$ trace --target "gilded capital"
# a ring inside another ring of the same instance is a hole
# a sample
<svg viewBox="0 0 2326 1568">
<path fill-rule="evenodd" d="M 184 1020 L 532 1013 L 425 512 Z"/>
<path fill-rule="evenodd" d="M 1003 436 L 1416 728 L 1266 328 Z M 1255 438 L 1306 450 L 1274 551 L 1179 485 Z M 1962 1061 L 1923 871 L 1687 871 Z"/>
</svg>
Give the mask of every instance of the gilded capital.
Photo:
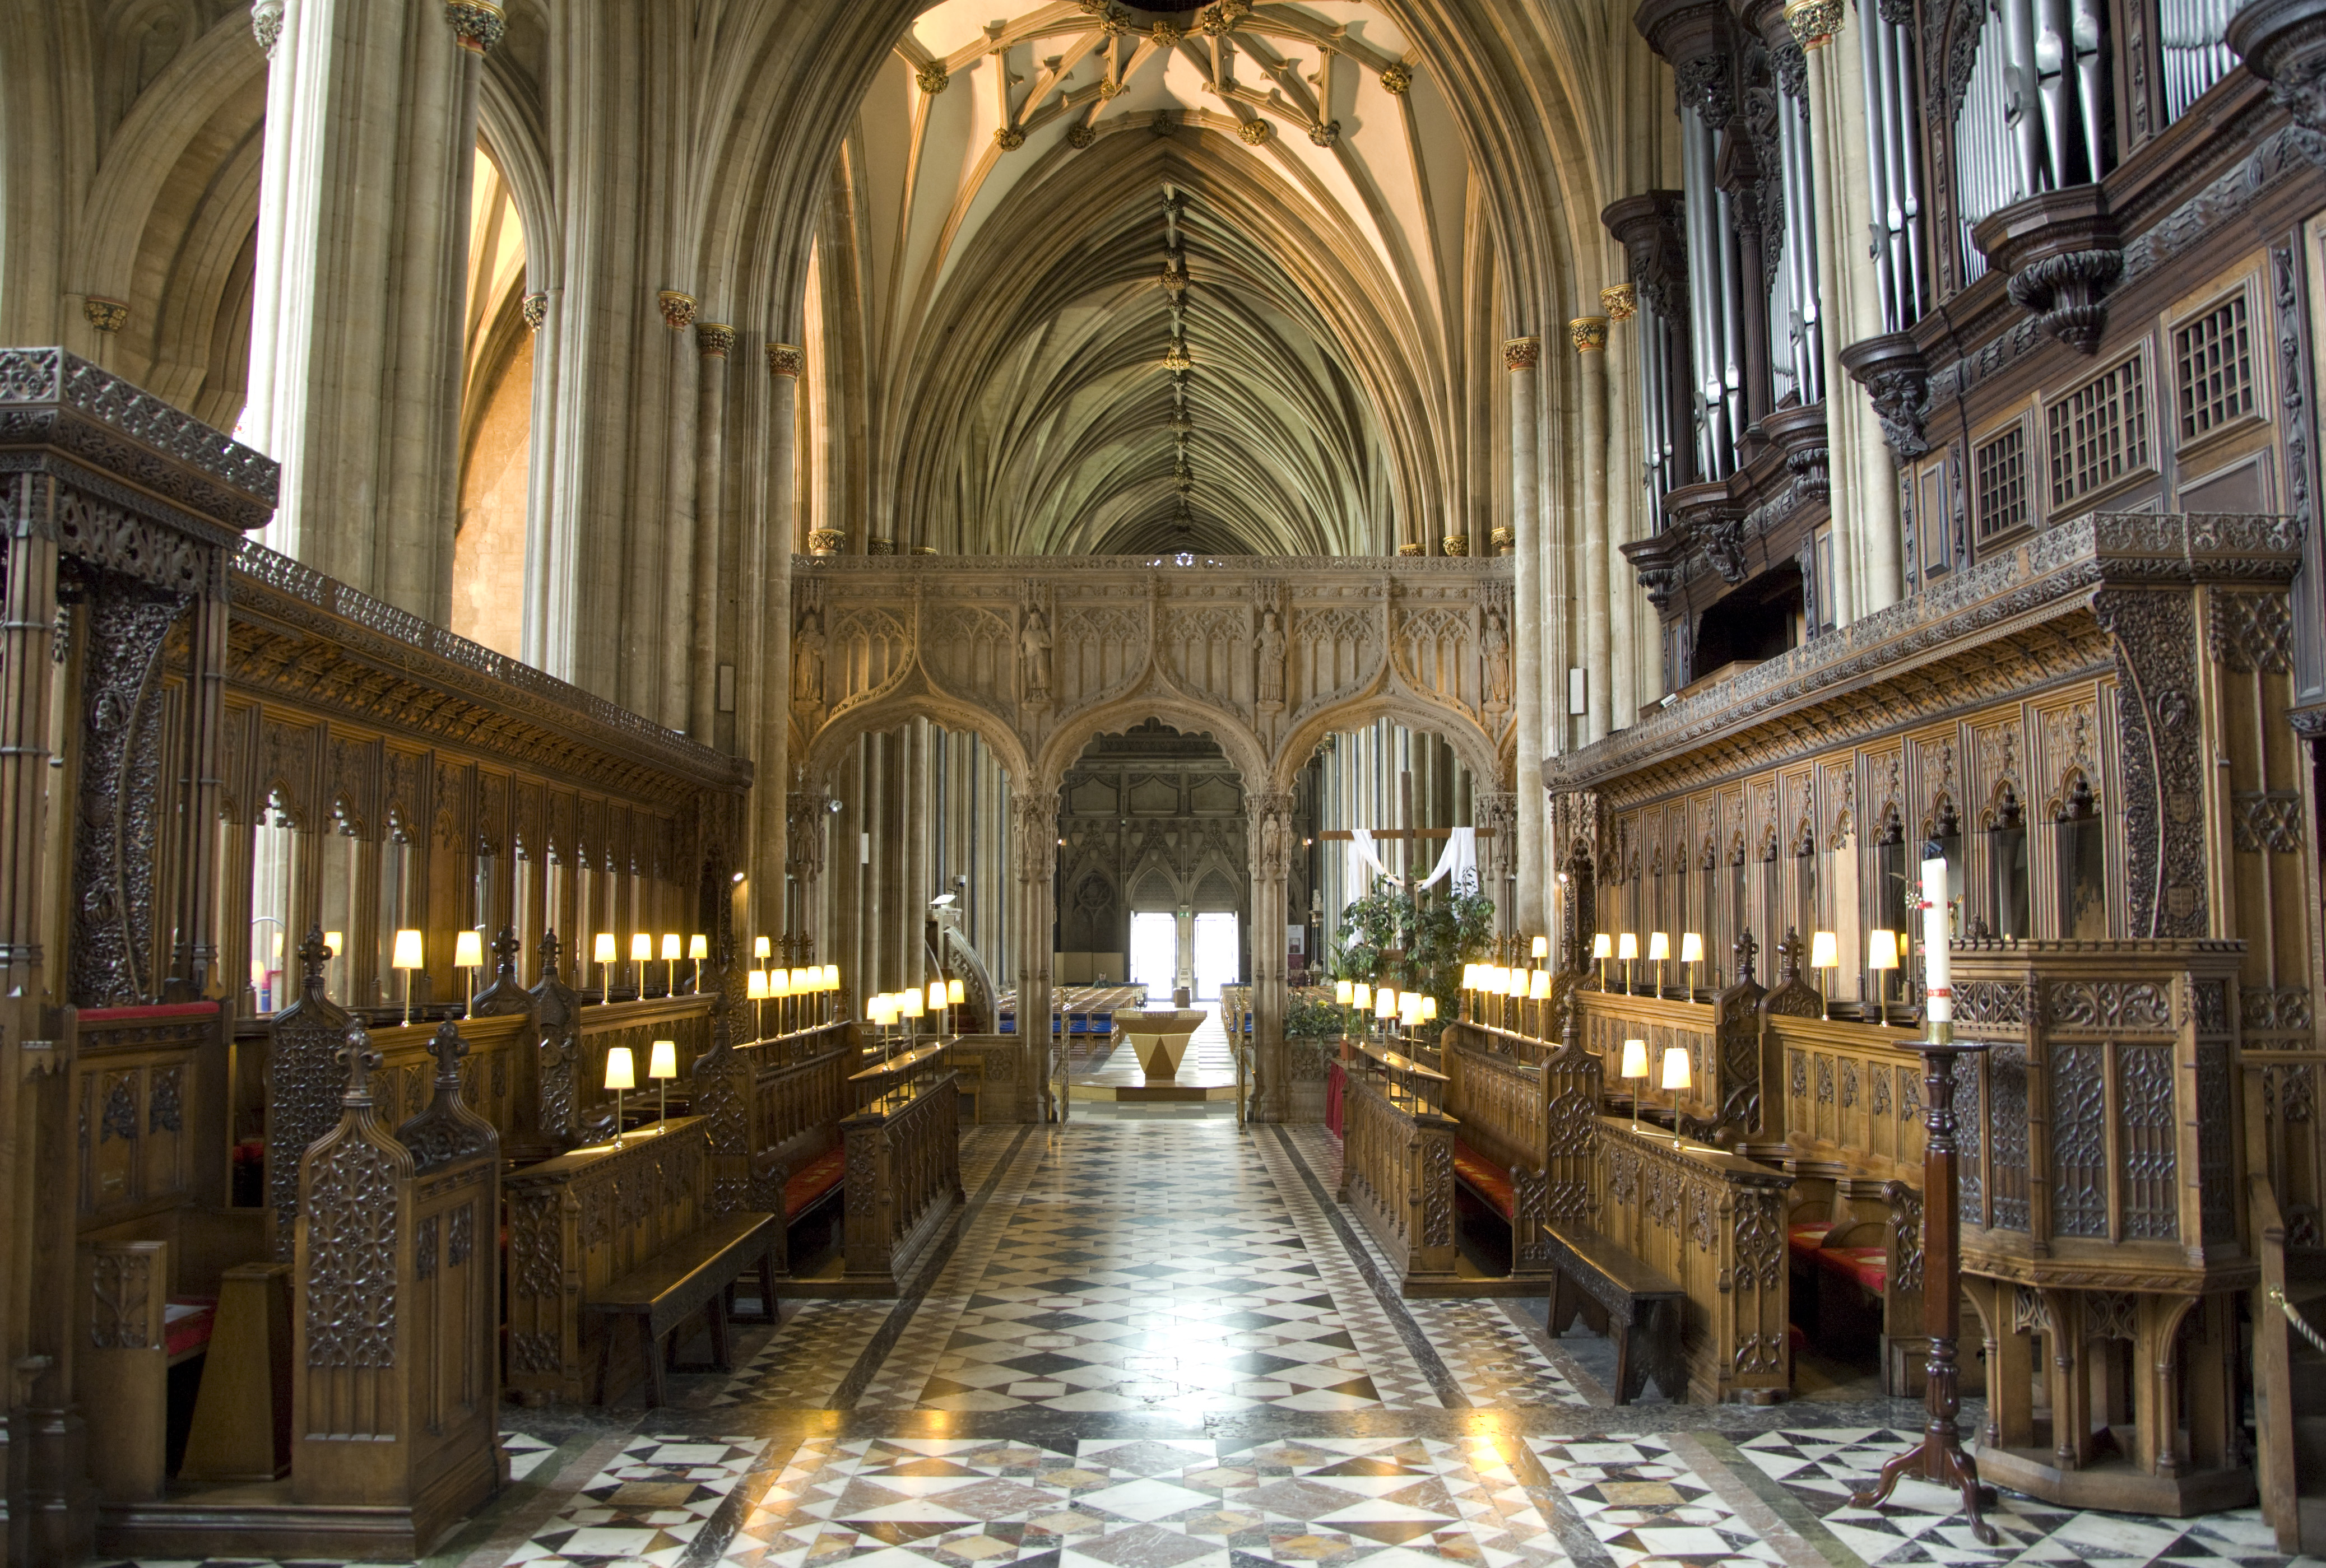
<svg viewBox="0 0 2326 1568">
<path fill-rule="evenodd" d="M 1393 95 L 1401 96 L 1410 90 L 1412 81 L 1412 73 L 1408 66 L 1400 62 L 1392 64 L 1382 72 L 1380 79 L 1382 88 Z"/>
<path fill-rule="evenodd" d="M 933 60 L 916 69 L 916 79 L 920 90 L 926 95 L 933 97 L 944 92 L 949 85 L 950 78 L 947 67 L 943 60 Z"/>
<path fill-rule="evenodd" d="M 1608 322 L 1605 317 L 1593 316 L 1571 320 L 1568 324 L 1570 341 L 1577 352 L 1605 351 Z"/>
<path fill-rule="evenodd" d="M 1805 52 L 1823 47 L 1843 26 L 1845 15 L 1845 0 L 1787 0 L 1782 13 L 1792 32 L 1795 41 Z"/>
<path fill-rule="evenodd" d="M 488 0 L 446 0 L 445 15 L 459 47 L 479 55 L 487 53 L 502 41 L 506 32 L 506 17 L 500 6 Z"/>
<path fill-rule="evenodd" d="M 1416 541 L 1399 543 L 1397 553 L 1400 557 L 1419 557 L 1424 555 L 1425 550 L 1423 545 Z"/>
<path fill-rule="evenodd" d="M 1630 283 L 1603 287 L 1599 293 L 1604 312 L 1610 321 L 1630 320 L 1637 312 L 1636 285 Z"/>
<path fill-rule="evenodd" d="M 765 350 L 768 369 L 772 375 L 795 378 L 805 372 L 805 350 L 800 346 L 770 341 Z"/>
<path fill-rule="evenodd" d="M 1440 542 L 1442 554 L 1448 557 L 1467 557 L 1469 543 L 1466 534 L 1450 533 L 1442 536 Z"/>
<path fill-rule="evenodd" d="M 1503 348 L 1506 368 L 1512 372 L 1532 369 L 1540 363 L 1540 341 L 1538 338 L 1528 337 L 1506 340 Z"/>
<path fill-rule="evenodd" d="M 1311 124 L 1307 128 L 1308 138 L 1315 145 L 1325 148 L 1331 148 L 1336 145 L 1341 134 L 1341 123 L 1336 119 Z"/>
<path fill-rule="evenodd" d="M 868 537 L 866 553 L 871 556 L 895 556 L 898 552 L 897 544 L 893 539 L 878 536 Z"/>
<path fill-rule="evenodd" d="M 1270 140 L 1273 134 L 1273 124 L 1263 117 L 1256 117 L 1242 122 L 1238 127 L 1238 135 L 1245 144 L 1256 147 L 1262 145 Z"/>
<path fill-rule="evenodd" d="M 1006 125 L 996 129 L 993 137 L 996 145 L 1005 152 L 1014 151 L 1023 146 L 1026 140 L 1026 131 L 1015 125 Z"/>
<path fill-rule="evenodd" d="M 1158 20 L 1153 24 L 1149 34 L 1157 47 L 1167 50 L 1175 47 L 1184 36 L 1183 30 L 1173 22 Z"/>
<path fill-rule="evenodd" d="M 1491 537 L 1494 553 L 1498 556 L 1508 556 L 1515 553 L 1516 538 L 1514 531 L 1508 527 L 1498 527 L 1492 529 Z"/>
<path fill-rule="evenodd" d="M 110 334 L 118 332 L 126 327 L 131 309 L 126 302 L 93 295 L 84 297 L 83 307 L 84 319 L 98 331 Z"/>
<path fill-rule="evenodd" d="M 677 290 L 663 290 L 658 292 L 659 308 L 667 325 L 674 329 L 683 329 L 693 320 L 697 304 L 695 297 Z"/>
<path fill-rule="evenodd" d="M 521 312 L 529 328 L 537 333 L 545 322 L 549 305 L 549 296 L 546 292 L 537 292 L 526 295 L 521 304 Z"/>
<path fill-rule="evenodd" d="M 844 547 L 846 538 L 841 530 L 824 528 L 812 530 L 808 536 L 808 548 L 811 554 L 823 556 L 838 554 Z"/>
<path fill-rule="evenodd" d="M 699 348 L 703 357 L 724 359 L 729 356 L 736 340 L 736 329 L 730 325 L 716 323 L 696 322 L 695 330 Z"/>
</svg>

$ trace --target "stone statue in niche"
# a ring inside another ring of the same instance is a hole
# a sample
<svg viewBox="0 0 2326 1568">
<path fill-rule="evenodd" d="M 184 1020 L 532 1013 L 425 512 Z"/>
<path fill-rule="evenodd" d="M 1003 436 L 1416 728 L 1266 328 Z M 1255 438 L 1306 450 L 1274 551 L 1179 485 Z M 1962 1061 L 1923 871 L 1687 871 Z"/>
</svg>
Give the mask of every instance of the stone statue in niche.
<svg viewBox="0 0 2326 1568">
<path fill-rule="evenodd" d="M 1046 618 L 1038 604 L 1028 607 L 1019 635 L 1023 700 L 1029 704 L 1047 703 L 1050 694 L 1050 658 L 1052 637 Z"/>
<path fill-rule="evenodd" d="M 811 608 L 804 613 L 795 636 L 793 656 L 793 697 L 797 704 L 814 706 L 823 704 L 825 687 L 824 654 L 826 643 L 818 609 Z"/>
<path fill-rule="evenodd" d="M 1489 603 L 1484 610 L 1481 631 L 1481 648 L 1487 707 L 1499 709 L 1510 706 L 1512 691 L 1509 628 L 1503 609 L 1498 604 Z"/>
<path fill-rule="evenodd" d="M 1261 711 L 1276 711 L 1283 707 L 1285 673 L 1284 670 L 1285 639 L 1279 614 L 1273 603 L 1263 608 L 1258 636 L 1257 695 Z"/>
</svg>

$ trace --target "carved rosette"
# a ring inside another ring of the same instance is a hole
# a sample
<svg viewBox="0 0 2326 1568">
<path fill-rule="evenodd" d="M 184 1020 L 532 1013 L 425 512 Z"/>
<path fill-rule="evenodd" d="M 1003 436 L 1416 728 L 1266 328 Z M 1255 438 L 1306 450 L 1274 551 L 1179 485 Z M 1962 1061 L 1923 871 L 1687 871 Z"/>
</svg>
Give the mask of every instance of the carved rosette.
<svg viewBox="0 0 2326 1568">
<path fill-rule="evenodd" d="M 1316 145 L 1322 148 L 1330 148 L 1336 145 L 1341 133 L 1340 121 L 1335 120 L 1314 122 L 1307 129 L 1308 139 Z"/>
<path fill-rule="evenodd" d="M 83 301 L 84 320 L 97 331 L 110 334 L 120 332 L 127 323 L 130 309 L 126 302 L 89 294 Z"/>
<path fill-rule="evenodd" d="M 1025 130 L 1015 125 L 1007 125 L 997 128 L 993 134 L 994 144 L 1003 152 L 1013 152 L 1024 146 L 1027 138 Z"/>
<path fill-rule="evenodd" d="M 1845 20 L 1845 0 L 1787 0 L 1782 14 L 1795 41 L 1802 51 L 1809 51 L 1823 47 L 1841 30 Z"/>
<path fill-rule="evenodd" d="M 1605 317 L 1585 317 L 1570 320 L 1568 325 L 1571 346 L 1579 353 L 1604 351 L 1605 348 L 1608 322 Z"/>
<path fill-rule="evenodd" d="M 812 555 L 823 556 L 837 555 L 844 547 L 846 538 L 841 530 L 823 528 L 810 531 L 808 541 L 809 552 Z"/>
<path fill-rule="evenodd" d="M 506 18 L 501 7 L 488 0 L 446 0 L 445 16 L 459 47 L 480 57 L 500 43 L 506 32 Z"/>
<path fill-rule="evenodd" d="M 1628 320 L 1637 313 L 1636 284 L 1630 283 L 1603 287 L 1600 292 L 1600 300 L 1606 318 L 1610 322 Z"/>
<path fill-rule="evenodd" d="M 665 289 L 658 292 L 658 306 L 666 325 L 675 330 L 684 329 L 694 320 L 697 302 L 693 296 L 680 291 Z"/>
<path fill-rule="evenodd" d="M 950 84 L 949 70 L 943 60 L 933 60 L 919 67 L 916 72 L 916 84 L 923 94 L 933 97 L 943 93 Z"/>
<path fill-rule="evenodd" d="M 1248 145 L 1258 147 L 1269 142 L 1273 135 L 1273 124 L 1262 116 L 1242 121 L 1238 126 L 1238 136 Z"/>
<path fill-rule="evenodd" d="M 545 322 L 549 305 L 549 297 L 546 292 L 535 292 L 525 296 L 521 305 L 521 313 L 529 329 L 538 333 Z"/>
<path fill-rule="evenodd" d="M 1077 150 L 1085 149 L 1094 144 L 1097 135 L 1093 127 L 1087 124 L 1079 122 L 1069 127 L 1066 138 L 1069 145 Z"/>
<path fill-rule="evenodd" d="M 1540 364 L 1540 340 L 1537 338 L 1528 337 L 1506 340 L 1503 348 L 1506 369 L 1512 372 L 1533 369 Z"/>
<path fill-rule="evenodd" d="M 805 351 L 800 346 L 785 343 L 770 342 L 766 347 L 765 351 L 768 369 L 771 375 L 796 378 L 804 373 Z"/>
<path fill-rule="evenodd" d="M 1385 91 L 1396 96 L 1402 96 L 1410 90 L 1413 79 L 1410 69 L 1403 63 L 1394 63 L 1382 71 L 1379 81 Z"/>
</svg>

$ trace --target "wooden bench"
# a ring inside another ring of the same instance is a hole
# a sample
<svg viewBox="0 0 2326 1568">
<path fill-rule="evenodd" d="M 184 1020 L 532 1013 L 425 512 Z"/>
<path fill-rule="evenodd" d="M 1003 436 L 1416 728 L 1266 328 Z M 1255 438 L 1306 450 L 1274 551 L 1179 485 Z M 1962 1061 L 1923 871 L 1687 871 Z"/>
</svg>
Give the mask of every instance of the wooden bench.
<svg viewBox="0 0 2326 1568">
<path fill-rule="evenodd" d="M 1689 1381 L 1681 1340 L 1685 1292 L 1682 1286 L 1636 1258 L 1607 1238 L 1578 1225 L 1544 1224 L 1541 1237 L 1554 1273 L 1547 1330 L 1555 1339 L 1570 1325 L 1587 1300 L 1605 1311 L 1606 1332 L 1616 1347 L 1614 1403 L 1624 1406 L 1638 1396 L 1651 1376 L 1667 1396 L 1677 1401 L 1685 1397 Z"/>
<path fill-rule="evenodd" d="M 730 1370 L 727 1334 L 729 1293 L 746 1269 L 757 1269 L 762 1302 L 772 1314 L 774 1301 L 771 1248 L 780 1221 L 771 1213 L 738 1212 L 715 1219 L 584 1298 L 583 1313 L 608 1320 L 600 1339 L 595 1382 L 595 1401 L 602 1406 L 607 1398 L 617 1322 L 625 1318 L 637 1322 L 648 1387 L 648 1407 L 665 1403 L 665 1362 L 676 1350 L 668 1336 L 697 1313 L 706 1313 L 713 1353 L 710 1369 Z"/>
</svg>

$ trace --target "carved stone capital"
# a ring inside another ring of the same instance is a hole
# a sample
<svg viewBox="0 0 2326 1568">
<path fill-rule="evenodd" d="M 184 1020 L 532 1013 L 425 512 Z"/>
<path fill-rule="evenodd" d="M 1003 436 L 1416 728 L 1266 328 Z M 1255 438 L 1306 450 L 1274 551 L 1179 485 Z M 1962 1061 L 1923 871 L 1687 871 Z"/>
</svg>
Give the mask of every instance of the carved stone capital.
<svg viewBox="0 0 2326 1568">
<path fill-rule="evenodd" d="M 1785 0 L 1783 16 L 1800 49 L 1806 51 L 1822 47 L 1842 30 L 1846 14 L 1845 0 Z"/>
<path fill-rule="evenodd" d="M 771 375 L 795 378 L 804 373 L 805 351 L 800 346 L 770 341 L 766 347 L 765 351 L 768 368 Z"/>
<path fill-rule="evenodd" d="M 271 58 L 279 38 L 284 17 L 284 0 L 254 0 L 251 14 L 251 23 L 254 36 L 264 54 Z"/>
<path fill-rule="evenodd" d="M 445 15 L 460 48 L 481 56 L 498 45 L 506 34 L 506 17 L 500 6 L 488 0 L 446 0 Z"/>
<path fill-rule="evenodd" d="M 2272 99 L 2313 136 L 2326 136 L 2326 0 L 2249 0 L 2227 23 L 2224 40 L 2256 76 L 2269 83 Z"/>
<path fill-rule="evenodd" d="M 887 537 L 874 536 L 868 539 L 866 553 L 870 556 L 893 556 L 898 553 L 895 541 Z"/>
<path fill-rule="evenodd" d="M 1526 337 L 1506 340 L 1502 348 L 1506 367 L 1510 371 L 1533 370 L 1539 365 L 1541 347 L 1540 338 Z"/>
<path fill-rule="evenodd" d="M 1509 556 L 1515 553 L 1516 543 L 1515 532 L 1511 527 L 1498 527 L 1492 529 L 1491 539 L 1493 553 L 1497 556 Z"/>
<path fill-rule="evenodd" d="M 1449 533 L 1441 536 L 1441 553 L 1449 557 L 1466 557 L 1468 553 L 1468 539 L 1465 533 Z"/>
<path fill-rule="evenodd" d="M 692 324 L 698 303 L 693 296 L 680 291 L 665 289 L 658 292 L 658 305 L 665 323 L 674 330 L 682 329 Z"/>
<path fill-rule="evenodd" d="M 1607 319 L 1604 317 L 1586 317 L 1571 320 L 1568 325 L 1571 345 L 1578 353 L 1604 351 L 1606 346 Z"/>
<path fill-rule="evenodd" d="M 521 305 L 521 314 L 531 330 L 538 332 L 545 322 L 549 305 L 549 296 L 546 292 L 535 292 L 525 296 Z"/>
<path fill-rule="evenodd" d="M 1845 369 L 1868 394 L 1887 443 L 1901 459 L 1912 459 L 1926 454 L 1930 448 L 1924 429 L 1929 407 L 1928 365 L 1922 351 L 1911 335 L 1898 332 L 1864 339 L 1843 349 L 1838 357 Z"/>
<path fill-rule="evenodd" d="M 2046 332 L 2085 355 L 2096 353 L 2107 322 L 2103 297 L 2122 272 L 2124 253 L 2101 186 L 2088 184 L 2046 192 L 1997 210 L 1975 227 L 1972 238 L 1996 270 L 2005 273 L 2010 297 L 2034 316 Z"/>
<path fill-rule="evenodd" d="M 1407 542 L 1399 543 L 1397 554 L 1401 557 L 1419 557 L 1426 553 L 1424 545 L 1417 542 Z"/>
<path fill-rule="evenodd" d="M 85 296 L 83 303 L 83 317 L 93 329 L 103 333 L 117 333 L 125 328 L 128 320 L 130 308 L 126 302 L 94 295 Z"/>
<path fill-rule="evenodd" d="M 1630 283 L 1602 287 L 1600 299 L 1606 319 L 1612 322 L 1628 320 L 1637 313 L 1636 284 Z"/>
<path fill-rule="evenodd" d="M 811 530 L 808 538 L 809 552 L 812 555 L 823 556 L 837 555 L 845 546 L 845 535 L 841 530 L 825 528 Z"/>
<path fill-rule="evenodd" d="M 736 329 L 730 324 L 696 322 L 695 330 L 699 350 L 704 357 L 728 358 L 736 340 Z"/>
</svg>

